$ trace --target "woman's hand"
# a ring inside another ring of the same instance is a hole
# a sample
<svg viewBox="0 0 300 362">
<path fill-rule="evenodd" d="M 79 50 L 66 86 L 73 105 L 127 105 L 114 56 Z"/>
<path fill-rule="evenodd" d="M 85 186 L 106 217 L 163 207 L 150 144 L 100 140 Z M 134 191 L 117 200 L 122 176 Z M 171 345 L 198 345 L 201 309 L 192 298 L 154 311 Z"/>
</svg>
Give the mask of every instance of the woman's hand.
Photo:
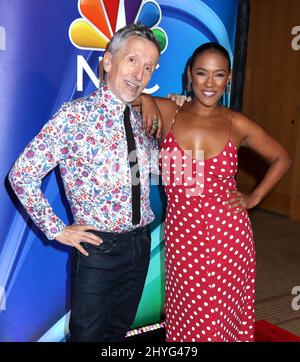
<svg viewBox="0 0 300 362">
<path fill-rule="evenodd" d="M 236 190 L 228 190 L 229 196 L 229 200 L 224 202 L 228 207 L 230 209 L 234 209 L 234 213 L 239 213 L 245 210 L 250 209 L 256 206 L 259 202 L 255 197 L 251 194 L 248 195 L 243 193 Z"/>
<path fill-rule="evenodd" d="M 184 95 L 175 94 L 171 93 L 172 94 L 168 94 L 167 98 L 168 98 L 174 102 L 177 104 L 175 105 L 182 107 L 183 105 L 186 101 L 189 102 L 191 101 L 191 97 L 189 95 L 188 97 Z"/>
<path fill-rule="evenodd" d="M 142 127 L 146 132 L 146 134 L 150 137 L 156 134 L 156 138 L 160 138 L 162 130 L 162 119 L 160 111 L 152 97 L 146 94 L 142 94 L 139 98 L 140 98 L 141 111 L 142 115 Z"/>
</svg>

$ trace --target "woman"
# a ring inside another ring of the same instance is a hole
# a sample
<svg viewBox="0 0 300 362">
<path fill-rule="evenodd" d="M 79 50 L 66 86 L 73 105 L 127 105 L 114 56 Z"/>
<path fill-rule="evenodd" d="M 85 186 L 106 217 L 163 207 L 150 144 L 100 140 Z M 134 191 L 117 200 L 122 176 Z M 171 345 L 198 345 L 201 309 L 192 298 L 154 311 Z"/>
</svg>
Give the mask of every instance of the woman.
<svg viewBox="0 0 300 362">
<path fill-rule="evenodd" d="M 160 147 L 160 161 L 163 180 L 168 201 L 165 225 L 166 260 L 166 295 L 165 308 L 167 341 L 189 342 L 198 341 L 253 341 L 254 337 L 255 250 L 251 225 L 247 211 L 257 205 L 283 176 L 291 164 L 291 160 L 284 148 L 258 125 L 241 113 L 236 113 L 218 103 L 231 79 L 230 58 L 225 48 L 215 43 L 206 43 L 197 48 L 190 59 L 188 69 L 188 80 L 193 92 L 192 102 L 185 102 L 182 108 L 177 108 L 175 103 L 166 99 L 154 98 L 162 116 L 162 139 Z M 262 181 L 249 195 L 237 191 L 235 177 L 238 161 L 237 151 L 240 146 L 249 147 L 264 157 L 270 166 Z M 147 101 L 149 96 L 143 96 L 143 106 Z"/>
</svg>

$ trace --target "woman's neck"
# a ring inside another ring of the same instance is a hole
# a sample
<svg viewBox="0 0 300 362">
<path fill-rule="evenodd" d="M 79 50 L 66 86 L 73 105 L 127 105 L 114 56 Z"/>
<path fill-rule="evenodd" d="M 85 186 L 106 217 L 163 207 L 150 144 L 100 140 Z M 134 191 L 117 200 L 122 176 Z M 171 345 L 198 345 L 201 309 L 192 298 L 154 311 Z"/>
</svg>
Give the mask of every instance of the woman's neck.
<svg viewBox="0 0 300 362">
<path fill-rule="evenodd" d="M 191 112 L 202 116 L 205 116 L 209 117 L 215 115 L 215 114 L 220 112 L 221 107 L 219 103 L 215 103 L 215 104 L 211 106 L 207 106 L 203 104 L 196 99 L 195 98 L 189 103 L 188 104 L 190 113 Z"/>
</svg>

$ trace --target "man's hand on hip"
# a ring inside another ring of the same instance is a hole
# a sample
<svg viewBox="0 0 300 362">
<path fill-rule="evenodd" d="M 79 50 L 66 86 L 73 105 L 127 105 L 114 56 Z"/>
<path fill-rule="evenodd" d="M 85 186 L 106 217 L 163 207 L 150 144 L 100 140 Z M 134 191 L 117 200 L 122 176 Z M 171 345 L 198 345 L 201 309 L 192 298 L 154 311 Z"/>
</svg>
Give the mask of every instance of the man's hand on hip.
<svg viewBox="0 0 300 362">
<path fill-rule="evenodd" d="M 63 244 L 68 245 L 74 247 L 87 257 L 89 255 L 87 251 L 79 244 L 82 242 L 86 242 L 95 245 L 99 245 L 104 241 L 89 231 L 91 230 L 100 231 L 96 227 L 89 225 L 75 225 L 75 224 L 66 227 L 56 238 L 57 241 Z"/>
</svg>

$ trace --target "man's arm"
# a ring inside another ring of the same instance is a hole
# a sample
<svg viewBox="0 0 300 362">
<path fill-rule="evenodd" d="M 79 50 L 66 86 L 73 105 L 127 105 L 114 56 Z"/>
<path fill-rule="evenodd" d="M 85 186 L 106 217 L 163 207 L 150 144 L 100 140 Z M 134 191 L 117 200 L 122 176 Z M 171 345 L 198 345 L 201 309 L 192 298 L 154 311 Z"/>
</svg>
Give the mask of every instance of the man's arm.
<svg viewBox="0 0 300 362">
<path fill-rule="evenodd" d="M 101 239 L 89 231 L 98 229 L 91 225 L 74 225 L 66 226 L 54 213 L 48 201 L 41 190 L 41 183 L 46 174 L 50 172 L 60 161 L 67 158 L 72 150 L 72 139 L 76 125 L 74 123 L 74 118 L 72 114 L 62 108 L 42 129 L 36 137 L 30 142 L 14 164 L 9 174 L 9 180 L 12 187 L 21 202 L 34 222 L 45 234 L 50 240 L 55 239 L 61 243 L 67 245 L 74 247 L 86 256 L 90 254 L 81 246 L 80 242 L 87 242 L 94 245 L 100 245 Z"/>
<path fill-rule="evenodd" d="M 68 157 L 69 151 L 69 143 L 65 129 L 70 125 L 67 118 L 66 112 L 60 110 L 42 129 L 38 134 L 26 147 L 14 164 L 9 174 L 9 181 L 14 191 L 30 216 L 34 222 L 46 235 L 49 239 L 53 239 L 65 229 L 66 225 L 54 213 L 48 201 L 41 190 L 41 180 L 57 165 L 59 161 Z"/>
</svg>

